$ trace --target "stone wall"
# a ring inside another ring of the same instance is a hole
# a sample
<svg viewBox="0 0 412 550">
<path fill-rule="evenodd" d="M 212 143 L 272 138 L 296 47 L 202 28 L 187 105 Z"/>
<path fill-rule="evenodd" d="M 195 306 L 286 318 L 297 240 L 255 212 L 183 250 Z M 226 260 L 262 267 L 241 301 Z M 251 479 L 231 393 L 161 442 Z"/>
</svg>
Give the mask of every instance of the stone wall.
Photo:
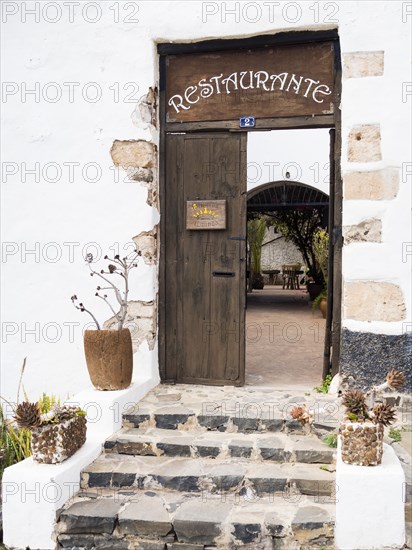
<svg viewBox="0 0 412 550">
<path fill-rule="evenodd" d="M 387 371 L 394 367 L 405 371 L 411 391 L 410 356 L 411 344 L 410 319 L 410 284 L 406 282 L 408 277 L 407 256 L 402 257 L 402 221 L 407 221 L 401 204 L 410 195 L 406 185 L 405 164 L 401 155 L 397 155 L 390 140 L 395 139 L 395 128 L 388 122 L 386 110 L 373 94 L 389 81 L 394 61 L 392 52 L 372 49 L 368 51 L 354 51 L 343 54 L 343 121 L 350 119 L 351 123 L 343 137 L 343 214 L 344 224 L 343 273 L 342 334 L 340 366 L 343 381 L 351 386 L 359 386 L 365 389 L 384 380 Z M 402 109 L 401 103 L 391 91 L 386 101 L 395 109 Z M 358 105 L 360 109 L 354 109 L 350 99 Z M 357 89 L 357 96 L 351 95 L 353 89 Z"/>
<path fill-rule="evenodd" d="M 267 231 L 262 248 L 262 270 L 282 270 L 282 264 L 292 264 L 301 263 L 303 266 L 303 259 L 301 254 L 294 244 L 286 241 L 284 237 L 278 233 L 274 233 L 274 228 L 270 227 Z"/>
</svg>

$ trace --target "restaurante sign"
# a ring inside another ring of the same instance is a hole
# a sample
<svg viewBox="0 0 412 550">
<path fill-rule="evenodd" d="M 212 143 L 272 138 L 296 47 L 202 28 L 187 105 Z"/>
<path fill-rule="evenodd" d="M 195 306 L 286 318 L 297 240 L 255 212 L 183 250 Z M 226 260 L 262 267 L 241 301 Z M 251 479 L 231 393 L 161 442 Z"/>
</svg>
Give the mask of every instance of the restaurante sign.
<svg viewBox="0 0 412 550">
<path fill-rule="evenodd" d="M 246 114 L 260 118 L 273 118 L 283 116 L 311 116 L 333 113 L 334 89 L 334 51 L 332 42 L 274 46 L 263 48 L 171 55 L 166 56 L 166 122 L 190 122 L 236 120 Z"/>
<path fill-rule="evenodd" d="M 322 84 L 318 81 L 286 72 L 279 74 L 269 74 L 267 71 L 262 70 L 258 71 L 247 71 L 235 72 L 223 79 L 223 74 L 212 76 L 207 80 L 203 78 L 195 85 L 189 85 L 185 90 L 183 95 L 176 94 L 169 99 L 168 105 L 173 106 L 178 114 L 181 109 L 188 110 L 202 98 L 207 99 L 214 94 L 229 93 L 239 90 L 260 89 L 267 91 L 273 91 L 277 89 L 297 94 L 301 93 L 305 97 L 309 97 L 319 104 L 324 102 L 324 96 L 330 95 L 333 91 L 326 84 Z"/>
</svg>

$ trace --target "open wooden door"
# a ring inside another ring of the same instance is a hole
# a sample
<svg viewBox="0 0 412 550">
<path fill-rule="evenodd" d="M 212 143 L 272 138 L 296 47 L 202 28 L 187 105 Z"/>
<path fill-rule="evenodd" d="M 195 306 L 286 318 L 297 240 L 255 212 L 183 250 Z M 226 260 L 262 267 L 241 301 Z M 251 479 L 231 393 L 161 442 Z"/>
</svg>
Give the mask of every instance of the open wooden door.
<svg viewBox="0 0 412 550">
<path fill-rule="evenodd" d="M 244 355 L 245 341 L 244 333 L 246 266 L 246 133 L 211 133 L 166 134 L 165 191 L 164 202 L 165 224 L 164 250 L 165 254 L 165 355 L 163 369 L 165 381 L 187 383 L 243 385 L 244 381 L 245 359 Z"/>
</svg>

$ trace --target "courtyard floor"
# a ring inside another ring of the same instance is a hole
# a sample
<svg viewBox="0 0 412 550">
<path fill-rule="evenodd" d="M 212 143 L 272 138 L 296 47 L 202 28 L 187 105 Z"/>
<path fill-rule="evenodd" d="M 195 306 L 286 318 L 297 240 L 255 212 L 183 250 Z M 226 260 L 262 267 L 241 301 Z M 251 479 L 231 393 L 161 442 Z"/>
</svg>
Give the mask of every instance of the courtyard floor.
<svg viewBox="0 0 412 550">
<path fill-rule="evenodd" d="M 313 311 L 310 304 L 308 294 L 304 288 L 297 290 L 283 290 L 281 286 L 265 286 L 264 290 L 255 290 L 247 295 L 246 328 L 246 384 L 257 386 L 263 385 L 286 389 L 300 389 L 309 390 L 321 383 L 323 364 L 325 322 L 319 310 Z"/>
</svg>

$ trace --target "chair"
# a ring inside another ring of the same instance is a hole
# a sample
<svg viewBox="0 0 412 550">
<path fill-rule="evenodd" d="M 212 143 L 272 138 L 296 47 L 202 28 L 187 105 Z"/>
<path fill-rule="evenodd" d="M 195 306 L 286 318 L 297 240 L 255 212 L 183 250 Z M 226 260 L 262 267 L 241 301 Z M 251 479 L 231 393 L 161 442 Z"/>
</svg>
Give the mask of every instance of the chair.
<svg viewBox="0 0 412 550">
<path fill-rule="evenodd" d="M 282 266 L 283 285 L 282 289 L 300 289 L 299 280 L 300 271 L 301 265 L 299 264 L 294 264 L 286 265 L 286 264 Z"/>
</svg>

